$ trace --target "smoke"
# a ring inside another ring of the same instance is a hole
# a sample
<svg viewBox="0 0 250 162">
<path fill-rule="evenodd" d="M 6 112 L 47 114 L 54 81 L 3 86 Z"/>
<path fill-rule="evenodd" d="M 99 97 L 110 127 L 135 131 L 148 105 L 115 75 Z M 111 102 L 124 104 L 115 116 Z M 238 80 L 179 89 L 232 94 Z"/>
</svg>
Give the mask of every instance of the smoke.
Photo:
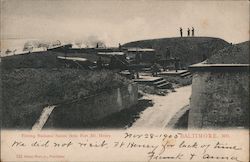
<svg viewBox="0 0 250 162">
<path fill-rule="evenodd" d="M 87 37 L 82 39 L 77 39 L 79 40 L 74 41 L 73 45 L 79 48 L 94 48 L 96 47 L 101 48 L 105 48 L 106 46 L 105 42 L 98 37 L 99 36 L 93 35 L 91 35 Z M 33 40 L 29 40 L 25 42 L 22 49 L 24 51 L 31 51 L 37 48 L 39 48 L 48 49 L 48 48 L 56 46 L 61 45 L 61 41 L 59 40 L 53 41 L 49 41 Z M 68 43 L 71 42 L 73 41 L 68 41 Z M 65 41 L 64 43 L 66 43 Z"/>
<path fill-rule="evenodd" d="M 58 40 L 50 42 L 46 41 L 36 40 L 29 40 L 25 42 L 23 46 L 23 51 L 32 51 L 34 49 L 39 48 L 48 49 L 48 48 L 61 45 L 61 42 Z"/>
<path fill-rule="evenodd" d="M 88 47 L 90 48 L 97 47 L 97 43 L 98 45 L 98 47 L 105 48 L 106 46 L 105 42 L 99 38 L 95 35 L 92 35 L 88 36 L 88 37 L 81 40 L 80 39 L 75 41 L 74 44 L 81 48 Z"/>
<path fill-rule="evenodd" d="M 34 49 L 35 48 L 48 48 L 49 47 L 49 43 L 48 42 L 44 42 L 37 40 L 30 40 L 26 42 L 25 42 L 23 47 L 23 51 L 30 51 Z"/>
</svg>

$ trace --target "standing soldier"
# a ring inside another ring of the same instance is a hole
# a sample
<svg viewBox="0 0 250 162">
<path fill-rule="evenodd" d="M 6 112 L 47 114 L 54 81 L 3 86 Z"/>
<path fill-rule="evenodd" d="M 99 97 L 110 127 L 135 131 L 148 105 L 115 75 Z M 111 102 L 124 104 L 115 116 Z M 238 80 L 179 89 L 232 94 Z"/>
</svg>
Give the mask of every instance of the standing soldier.
<svg viewBox="0 0 250 162">
<path fill-rule="evenodd" d="M 155 61 L 151 67 L 152 75 L 153 77 L 157 77 L 159 75 L 157 74 L 160 70 L 160 68 L 156 61 Z"/>
<path fill-rule="evenodd" d="M 194 37 L 194 28 L 192 26 L 192 37 Z"/>
<path fill-rule="evenodd" d="M 14 56 L 16 54 L 14 53 L 18 50 L 16 48 L 13 52 Z"/>
<path fill-rule="evenodd" d="M 180 34 L 182 38 L 183 33 L 182 32 L 182 28 L 180 26 Z"/>
<path fill-rule="evenodd" d="M 188 38 L 190 35 L 190 29 L 188 27 L 187 34 Z"/>
<path fill-rule="evenodd" d="M 118 46 L 120 53 L 122 50 L 122 48 L 120 43 L 119 44 L 119 48 Z"/>
</svg>

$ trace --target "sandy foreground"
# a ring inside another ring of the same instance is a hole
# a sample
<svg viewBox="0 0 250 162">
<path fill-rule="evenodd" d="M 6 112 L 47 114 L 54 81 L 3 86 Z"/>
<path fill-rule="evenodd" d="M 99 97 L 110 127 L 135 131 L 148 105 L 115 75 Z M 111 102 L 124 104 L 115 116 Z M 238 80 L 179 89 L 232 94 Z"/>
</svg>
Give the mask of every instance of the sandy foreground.
<svg viewBox="0 0 250 162">
<path fill-rule="evenodd" d="M 186 87 L 175 88 L 176 92 L 172 92 L 164 96 L 153 95 L 147 94 L 142 97 L 145 99 L 150 99 L 152 100 L 154 104 L 153 106 L 146 109 L 141 113 L 139 118 L 134 122 L 130 129 L 147 128 L 165 128 L 168 123 L 173 116 L 180 110 L 185 106 L 189 104 L 189 99 L 191 95 L 191 86 L 184 86 Z"/>
</svg>

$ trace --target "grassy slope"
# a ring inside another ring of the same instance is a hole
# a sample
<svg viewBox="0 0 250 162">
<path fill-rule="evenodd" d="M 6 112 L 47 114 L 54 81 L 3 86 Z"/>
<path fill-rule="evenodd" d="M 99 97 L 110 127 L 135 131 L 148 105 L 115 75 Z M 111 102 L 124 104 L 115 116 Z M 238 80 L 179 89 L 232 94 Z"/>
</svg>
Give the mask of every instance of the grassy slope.
<svg viewBox="0 0 250 162">
<path fill-rule="evenodd" d="M 48 105 L 53 105 L 58 103 L 76 100 L 84 96 L 85 96 L 97 93 L 102 90 L 108 90 L 113 88 L 122 86 L 128 83 L 128 81 L 122 77 L 110 71 L 92 71 L 72 69 L 40 69 L 22 68 L 24 69 L 3 70 L 1 76 L 2 77 L 3 103 L 4 106 L 2 110 L 3 118 L 2 122 L 4 127 L 16 127 L 29 128 L 36 121 L 40 114 L 43 108 Z"/>
<path fill-rule="evenodd" d="M 204 37 L 176 37 L 174 38 L 164 38 L 158 39 L 144 40 L 127 43 L 122 46 L 127 47 L 136 47 L 149 48 L 153 48 L 155 49 L 157 53 L 161 55 L 166 53 L 167 48 L 169 48 L 171 53 L 172 58 L 173 57 L 177 57 L 181 58 L 182 66 L 187 67 L 188 65 L 204 61 L 204 57 L 208 58 L 209 57 L 214 53 L 219 50 L 224 48 L 224 47 L 229 45 L 229 43 L 223 40 L 218 38 Z"/>
<path fill-rule="evenodd" d="M 218 51 L 218 52 L 207 60 L 207 64 L 208 63 L 216 64 L 214 63 L 221 64 L 249 64 L 249 51 L 250 41 L 248 41 L 234 45 L 232 45 L 228 47 Z"/>
</svg>

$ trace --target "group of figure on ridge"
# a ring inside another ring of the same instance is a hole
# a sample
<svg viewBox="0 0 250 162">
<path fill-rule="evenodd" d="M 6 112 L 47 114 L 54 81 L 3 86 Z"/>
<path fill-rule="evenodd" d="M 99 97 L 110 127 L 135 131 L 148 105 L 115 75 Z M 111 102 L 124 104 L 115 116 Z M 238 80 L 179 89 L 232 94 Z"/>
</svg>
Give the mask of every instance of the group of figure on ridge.
<svg viewBox="0 0 250 162">
<path fill-rule="evenodd" d="M 183 37 L 183 30 L 181 26 L 180 29 L 180 36 Z M 187 35 L 189 38 L 190 34 L 190 28 L 188 28 L 187 31 Z M 192 35 L 190 36 L 194 37 L 194 28 L 192 26 L 192 31 L 191 29 Z"/>
</svg>

